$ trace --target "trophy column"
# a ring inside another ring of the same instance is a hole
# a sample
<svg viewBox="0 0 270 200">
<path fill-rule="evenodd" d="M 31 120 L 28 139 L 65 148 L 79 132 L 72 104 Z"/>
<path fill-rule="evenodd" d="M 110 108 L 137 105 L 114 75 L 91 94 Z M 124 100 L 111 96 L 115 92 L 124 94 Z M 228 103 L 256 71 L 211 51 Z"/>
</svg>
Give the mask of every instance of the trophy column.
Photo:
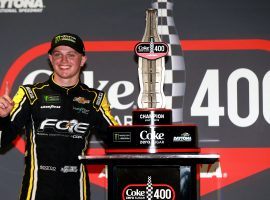
<svg viewBox="0 0 270 200">
<path fill-rule="evenodd" d="M 168 50 L 166 45 L 162 44 L 160 36 L 158 35 L 157 26 L 157 9 L 149 9 L 146 13 L 146 19 L 145 32 L 141 44 L 137 45 L 135 49 L 138 56 L 138 72 L 140 87 L 140 91 L 138 99 L 138 108 L 165 108 L 165 98 L 163 90 L 164 81 L 165 73 L 165 63 L 164 52 Z"/>
</svg>

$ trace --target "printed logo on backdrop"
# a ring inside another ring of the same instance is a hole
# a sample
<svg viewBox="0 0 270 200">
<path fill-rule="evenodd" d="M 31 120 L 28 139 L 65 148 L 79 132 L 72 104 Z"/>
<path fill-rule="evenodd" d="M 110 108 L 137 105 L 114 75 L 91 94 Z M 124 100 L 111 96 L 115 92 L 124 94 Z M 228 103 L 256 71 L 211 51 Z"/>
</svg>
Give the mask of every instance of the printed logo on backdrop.
<svg viewBox="0 0 270 200">
<path fill-rule="evenodd" d="M 152 177 L 148 175 L 148 179 L 145 184 L 130 184 L 125 187 L 122 192 L 122 200 L 131 200 L 129 199 L 136 200 L 157 200 L 161 199 L 166 200 L 175 200 L 175 190 L 170 185 L 166 184 L 158 184 L 152 183 Z"/>
<path fill-rule="evenodd" d="M 0 13 L 42 13 L 45 7 L 43 3 L 43 0 L 0 0 Z"/>
</svg>

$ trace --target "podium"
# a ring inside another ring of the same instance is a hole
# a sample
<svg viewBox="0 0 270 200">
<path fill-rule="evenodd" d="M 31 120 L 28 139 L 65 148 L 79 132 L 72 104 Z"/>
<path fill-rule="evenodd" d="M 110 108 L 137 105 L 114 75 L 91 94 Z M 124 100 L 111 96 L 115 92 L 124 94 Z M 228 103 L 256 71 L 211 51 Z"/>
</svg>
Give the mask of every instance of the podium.
<svg viewBox="0 0 270 200">
<path fill-rule="evenodd" d="M 211 164 L 215 162 L 219 159 L 219 155 L 215 154 L 200 154 L 200 149 L 198 146 L 198 139 L 197 126 L 193 124 L 170 124 L 170 110 L 148 110 L 133 111 L 133 126 L 111 126 L 109 132 L 109 137 L 107 143 L 106 155 L 92 156 L 79 156 L 79 159 L 86 164 L 104 164 L 108 166 L 108 200 L 196 200 L 200 199 L 199 190 L 200 186 L 199 169 L 199 164 Z"/>
<path fill-rule="evenodd" d="M 199 194 L 199 185 L 198 168 L 197 164 L 203 164 L 201 163 L 209 164 L 213 163 L 219 159 L 219 155 L 215 154 L 134 154 L 112 154 L 114 155 L 90 156 L 79 156 L 79 159 L 86 164 L 104 164 L 108 165 L 108 200 L 121 200 L 132 199 L 137 200 L 141 199 L 150 200 L 163 199 L 170 200 L 196 200 L 200 199 Z"/>
</svg>

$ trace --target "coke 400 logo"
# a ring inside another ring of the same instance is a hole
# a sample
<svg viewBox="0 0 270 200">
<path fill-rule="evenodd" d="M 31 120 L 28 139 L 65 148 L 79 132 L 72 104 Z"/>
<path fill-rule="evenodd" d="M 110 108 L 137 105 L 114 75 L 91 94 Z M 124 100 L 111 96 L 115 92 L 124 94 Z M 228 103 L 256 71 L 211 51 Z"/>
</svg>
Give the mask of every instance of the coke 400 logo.
<svg viewBox="0 0 270 200">
<path fill-rule="evenodd" d="M 137 200 L 175 200 L 175 193 L 174 189 L 170 186 L 166 184 L 154 184 L 152 185 L 152 189 L 147 189 L 147 184 L 129 184 L 123 191 L 122 196 L 122 200 L 130 200 L 128 199 Z"/>
<path fill-rule="evenodd" d="M 130 184 L 125 187 L 122 192 L 122 200 L 170 200 L 175 200 L 175 191 L 173 187 L 167 184 L 158 184 L 152 183 L 152 177 L 148 175 L 148 179 L 145 184 Z"/>
</svg>

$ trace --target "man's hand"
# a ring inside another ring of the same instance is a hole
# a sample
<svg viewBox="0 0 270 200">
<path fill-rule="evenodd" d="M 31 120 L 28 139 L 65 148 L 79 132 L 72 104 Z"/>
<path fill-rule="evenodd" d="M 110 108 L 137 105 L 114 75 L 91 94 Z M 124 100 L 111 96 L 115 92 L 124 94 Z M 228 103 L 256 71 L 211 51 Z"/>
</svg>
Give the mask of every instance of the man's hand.
<svg viewBox="0 0 270 200">
<path fill-rule="evenodd" d="M 12 110 L 14 106 L 14 102 L 13 101 L 10 97 L 9 95 L 10 95 L 9 87 L 8 82 L 6 82 L 5 91 L 4 95 L 0 97 L 0 117 L 3 117 L 1 118 L 8 116 L 9 114 Z"/>
</svg>

